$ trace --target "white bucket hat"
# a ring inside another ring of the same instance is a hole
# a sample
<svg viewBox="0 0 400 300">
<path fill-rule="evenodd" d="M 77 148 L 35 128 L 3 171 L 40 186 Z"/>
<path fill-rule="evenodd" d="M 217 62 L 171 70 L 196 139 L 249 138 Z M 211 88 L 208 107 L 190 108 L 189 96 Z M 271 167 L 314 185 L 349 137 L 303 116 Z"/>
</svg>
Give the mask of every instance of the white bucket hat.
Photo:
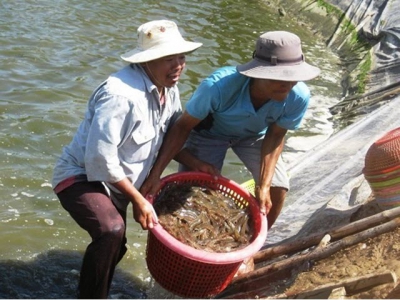
<svg viewBox="0 0 400 300">
<path fill-rule="evenodd" d="M 175 22 L 166 20 L 155 20 L 141 25 L 138 29 L 138 46 L 134 49 L 122 55 L 121 58 L 126 61 L 133 63 L 139 63 L 151 61 L 166 56 L 191 52 L 200 47 L 202 43 L 189 42 L 183 39 Z"/>
<path fill-rule="evenodd" d="M 256 48 L 253 54 L 253 60 L 245 64 L 237 66 L 237 70 L 242 74 L 249 77 L 285 81 L 305 81 L 310 80 L 316 77 L 320 74 L 320 69 L 305 62 L 305 58 L 301 46 L 301 41 L 299 37 L 292 33 L 284 31 L 271 31 L 263 34 L 259 37 L 256 43 Z"/>
</svg>

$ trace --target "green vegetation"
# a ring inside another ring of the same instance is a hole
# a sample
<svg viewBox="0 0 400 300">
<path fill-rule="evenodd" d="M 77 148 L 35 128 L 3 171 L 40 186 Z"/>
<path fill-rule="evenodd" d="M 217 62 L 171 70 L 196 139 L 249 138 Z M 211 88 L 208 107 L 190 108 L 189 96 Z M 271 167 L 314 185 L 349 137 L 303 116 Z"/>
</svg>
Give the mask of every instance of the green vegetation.
<svg viewBox="0 0 400 300">
<path fill-rule="evenodd" d="M 327 45 L 332 49 L 338 53 L 346 70 L 346 77 L 342 79 L 346 84 L 347 90 L 346 94 L 349 96 L 354 95 L 361 95 L 366 92 L 366 89 L 372 64 L 372 57 L 370 53 L 371 46 L 366 39 L 361 36 L 357 27 L 351 20 L 346 17 L 345 13 L 335 6 L 323 0 L 297 0 L 297 6 L 291 1 L 286 1 L 282 0 L 279 5 L 287 4 L 288 10 L 301 12 L 302 16 L 308 20 L 313 31 L 321 33 L 325 37 L 327 37 Z"/>
<path fill-rule="evenodd" d="M 324 10 L 325 10 L 326 14 L 330 16 L 332 16 L 332 15 L 339 19 L 342 14 L 343 14 L 339 9 L 334 6 L 329 4 L 322 0 L 307 0 L 303 2 L 307 2 L 306 7 L 307 7 L 311 6 L 315 4 L 320 8 Z"/>
<path fill-rule="evenodd" d="M 364 94 L 365 92 L 365 87 L 368 79 L 369 71 L 371 70 L 371 66 L 372 62 L 370 51 L 369 53 L 368 51 L 365 57 L 361 63 L 359 65 L 359 70 L 360 72 L 358 76 L 358 94 Z"/>
</svg>

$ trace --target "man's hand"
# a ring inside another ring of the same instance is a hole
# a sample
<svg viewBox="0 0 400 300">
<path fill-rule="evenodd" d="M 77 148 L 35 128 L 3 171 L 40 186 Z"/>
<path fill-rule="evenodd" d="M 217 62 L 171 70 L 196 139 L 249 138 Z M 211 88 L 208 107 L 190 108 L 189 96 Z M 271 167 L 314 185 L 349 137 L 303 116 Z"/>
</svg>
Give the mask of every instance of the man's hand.
<svg viewBox="0 0 400 300">
<path fill-rule="evenodd" d="M 150 229 L 154 227 L 154 225 L 158 223 L 158 219 L 155 211 L 151 203 L 145 199 L 143 197 L 143 201 L 137 202 L 133 202 L 132 205 L 133 212 L 133 216 L 136 222 L 138 222 L 141 226 L 143 230 L 145 230 Z"/>
<path fill-rule="evenodd" d="M 139 190 L 141 194 L 145 197 L 150 198 L 154 197 L 154 196 L 159 190 L 161 186 L 161 182 L 159 176 L 155 176 L 150 174 L 146 179 L 142 185 Z"/>
<path fill-rule="evenodd" d="M 153 207 L 151 203 L 147 200 L 144 197 L 134 186 L 128 179 L 129 178 L 125 178 L 120 181 L 111 184 L 116 188 L 132 203 L 133 211 L 133 216 L 136 222 L 140 223 L 141 226 L 144 230 L 148 229 L 153 228 L 155 223 L 158 223 L 158 219 Z"/>
<path fill-rule="evenodd" d="M 195 156 L 186 148 L 183 148 L 174 158 L 175 160 L 180 163 L 184 165 L 192 171 L 202 172 L 207 173 L 211 175 L 220 176 L 220 170 L 213 165 L 199 159 Z"/>
<path fill-rule="evenodd" d="M 220 170 L 218 169 L 213 165 L 205 162 L 201 160 L 195 159 L 196 163 L 192 165 L 195 166 L 191 169 L 194 171 L 197 171 L 207 173 L 211 175 L 220 176 Z"/>
<path fill-rule="evenodd" d="M 265 215 L 267 215 L 271 209 L 272 208 L 272 204 L 269 187 L 264 187 L 256 186 L 255 190 L 255 194 L 256 198 L 259 202 L 260 206 L 260 212 Z"/>
</svg>

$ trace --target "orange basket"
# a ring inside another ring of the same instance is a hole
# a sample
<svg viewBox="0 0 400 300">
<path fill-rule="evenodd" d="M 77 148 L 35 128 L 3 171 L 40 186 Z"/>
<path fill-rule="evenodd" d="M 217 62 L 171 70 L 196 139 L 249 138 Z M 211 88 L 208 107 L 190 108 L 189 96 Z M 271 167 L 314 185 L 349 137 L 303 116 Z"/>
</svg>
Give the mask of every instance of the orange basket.
<svg viewBox="0 0 400 300">
<path fill-rule="evenodd" d="M 226 196 L 234 200 L 237 206 L 242 208 L 249 207 L 250 215 L 252 219 L 254 233 L 250 244 L 240 250 L 224 253 L 215 253 L 193 248 L 177 240 L 166 231 L 158 223 L 153 229 L 149 230 L 146 251 L 146 260 L 148 268 L 155 281 L 167 290 L 179 296 L 189 298 L 210 298 L 222 292 L 231 281 L 244 260 L 253 256 L 263 245 L 267 236 L 267 221 L 265 216 L 260 213 L 258 203 L 248 191 L 235 182 L 223 177 L 214 178 L 211 174 L 196 172 L 181 172 L 164 177 L 159 191 L 168 183 L 176 183 L 180 184 L 187 183 L 205 186 L 221 192 Z"/>
</svg>

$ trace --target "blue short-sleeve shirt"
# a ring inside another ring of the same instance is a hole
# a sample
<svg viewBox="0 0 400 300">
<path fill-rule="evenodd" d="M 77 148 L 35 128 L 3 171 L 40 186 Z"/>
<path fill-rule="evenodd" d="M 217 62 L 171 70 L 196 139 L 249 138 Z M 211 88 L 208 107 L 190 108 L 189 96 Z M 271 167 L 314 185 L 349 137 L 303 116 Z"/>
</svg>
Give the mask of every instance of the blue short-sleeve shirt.
<svg viewBox="0 0 400 300">
<path fill-rule="evenodd" d="M 251 103 L 249 87 L 250 83 L 250 78 L 243 75 L 238 72 L 234 66 L 220 68 L 203 81 L 186 104 L 186 111 L 193 117 L 203 120 L 197 130 L 205 135 L 225 139 L 239 139 L 252 136 L 263 135 L 271 124 L 274 123 L 281 127 L 289 130 L 293 130 L 298 128 L 307 108 L 310 96 L 310 92 L 307 86 L 302 82 L 298 82 L 292 89 L 284 101 L 276 101 L 273 98 L 256 111 Z"/>
</svg>

